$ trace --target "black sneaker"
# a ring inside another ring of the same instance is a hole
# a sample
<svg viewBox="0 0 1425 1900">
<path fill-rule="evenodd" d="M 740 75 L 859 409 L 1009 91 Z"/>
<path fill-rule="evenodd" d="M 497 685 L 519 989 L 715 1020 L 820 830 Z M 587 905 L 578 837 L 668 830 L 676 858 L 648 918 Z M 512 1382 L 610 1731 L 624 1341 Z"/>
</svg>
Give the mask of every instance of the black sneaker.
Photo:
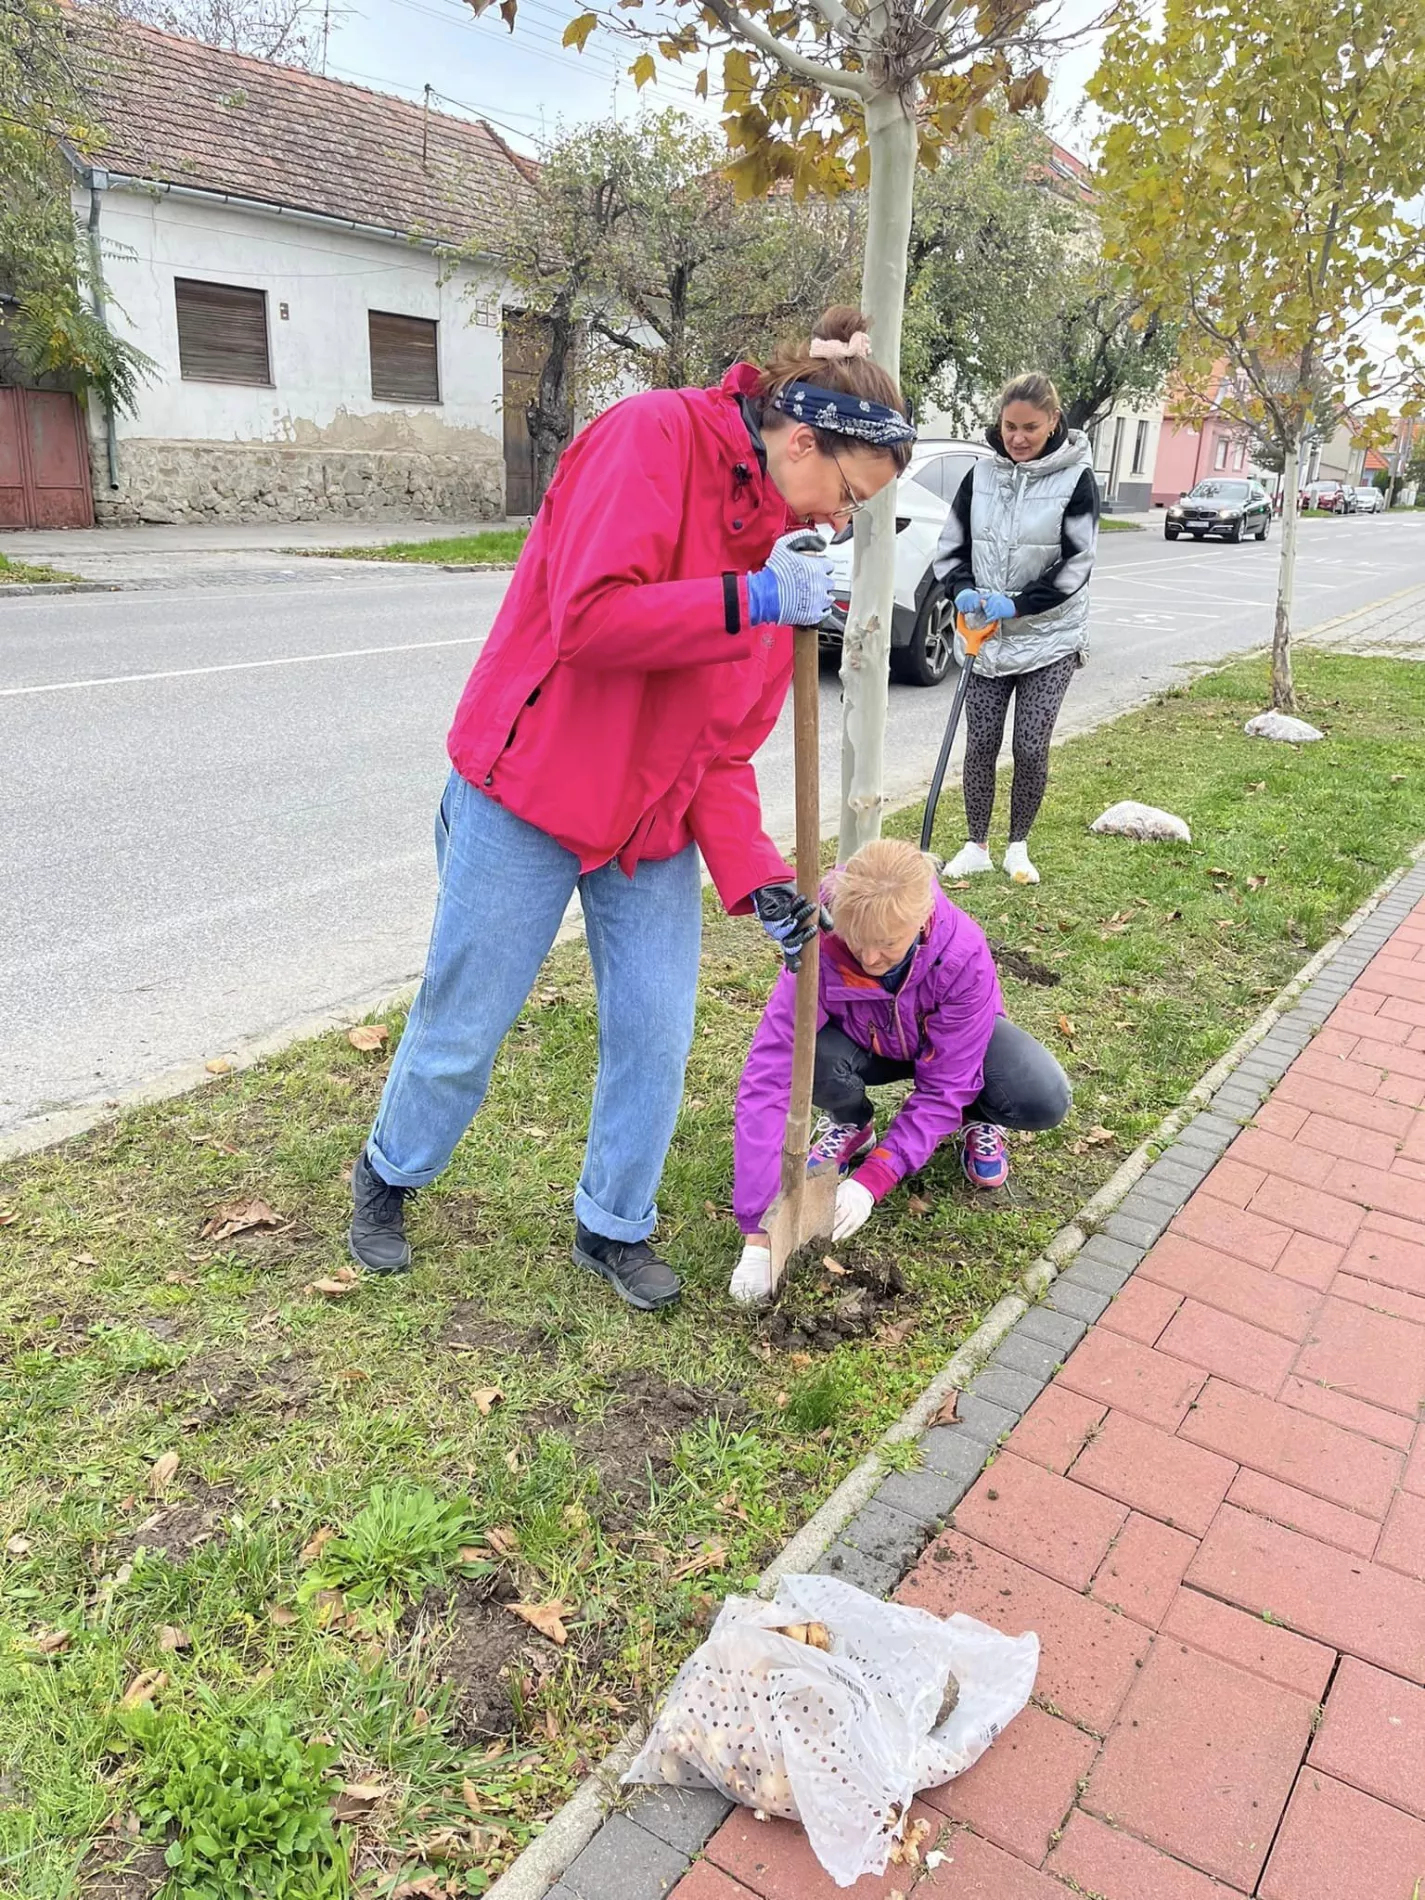
<svg viewBox="0 0 1425 1900">
<path fill-rule="evenodd" d="M 414 1189 L 390 1185 L 374 1172 L 364 1148 L 352 1170 L 353 1214 L 348 1236 L 350 1255 L 370 1273 L 393 1274 L 410 1271 L 411 1249 L 404 1232 L 404 1203 Z"/>
<path fill-rule="evenodd" d="M 671 1268 L 654 1251 L 646 1240 L 625 1244 L 595 1234 L 581 1223 L 577 1223 L 573 1254 L 576 1263 L 606 1279 L 625 1302 L 640 1311 L 654 1311 L 676 1302 L 680 1296 L 681 1284 Z"/>
</svg>

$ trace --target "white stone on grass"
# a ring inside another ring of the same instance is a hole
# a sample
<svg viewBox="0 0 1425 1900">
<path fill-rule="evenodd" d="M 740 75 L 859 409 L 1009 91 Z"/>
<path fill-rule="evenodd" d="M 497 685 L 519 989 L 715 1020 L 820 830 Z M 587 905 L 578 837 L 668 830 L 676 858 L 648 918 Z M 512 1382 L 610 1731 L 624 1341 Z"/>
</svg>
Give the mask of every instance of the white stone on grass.
<svg viewBox="0 0 1425 1900">
<path fill-rule="evenodd" d="M 1133 800 L 1124 800 L 1109 807 L 1089 826 L 1092 832 L 1104 835 L 1120 835 L 1138 840 L 1191 842 L 1191 832 L 1185 820 L 1171 813 Z"/>
<path fill-rule="evenodd" d="M 1298 744 L 1322 739 L 1324 734 L 1306 721 L 1274 711 L 1267 711 L 1247 721 L 1243 728 L 1246 735 Z"/>
</svg>

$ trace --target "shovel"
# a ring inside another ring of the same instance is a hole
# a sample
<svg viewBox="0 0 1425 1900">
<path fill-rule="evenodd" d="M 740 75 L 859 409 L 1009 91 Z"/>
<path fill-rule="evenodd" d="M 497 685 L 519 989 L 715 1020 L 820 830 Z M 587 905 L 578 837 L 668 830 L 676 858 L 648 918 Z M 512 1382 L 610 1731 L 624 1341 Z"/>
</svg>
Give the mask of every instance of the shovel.
<svg viewBox="0 0 1425 1900">
<path fill-rule="evenodd" d="M 966 659 L 962 664 L 937 762 L 927 797 L 920 837 L 920 849 L 928 854 L 937 805 L 973 668 L 973 661 L 983 646 L 999 629 L 999 621 L 987 621 L 973 626 L 957 611 L 956 630 L 964 645 Z"/>
</svg>

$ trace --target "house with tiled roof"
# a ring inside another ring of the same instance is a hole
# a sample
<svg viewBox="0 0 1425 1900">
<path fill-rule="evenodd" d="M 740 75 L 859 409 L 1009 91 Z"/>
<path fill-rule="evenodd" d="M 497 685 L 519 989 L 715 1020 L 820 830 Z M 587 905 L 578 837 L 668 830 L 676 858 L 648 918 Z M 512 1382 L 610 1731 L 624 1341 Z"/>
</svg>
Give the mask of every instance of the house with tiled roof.
<svg viewBox="0 0 1425 1900">
<path fill-rule="evenodd" d="M 75 207 L 103 246 L 109 321 L 157 363 L 133 416 L 89 410 L 95 517 L 112 523 L 198 519 L 478 518 L 523 511 L 524 403 L 511 400 L 502 326 L 506 288 L 497 268 L 502 239 L 529 200 L 530 167 L 485 123 L 139 26 L 79 36 L 97 142 L 75 169 Z"/>
</svg>

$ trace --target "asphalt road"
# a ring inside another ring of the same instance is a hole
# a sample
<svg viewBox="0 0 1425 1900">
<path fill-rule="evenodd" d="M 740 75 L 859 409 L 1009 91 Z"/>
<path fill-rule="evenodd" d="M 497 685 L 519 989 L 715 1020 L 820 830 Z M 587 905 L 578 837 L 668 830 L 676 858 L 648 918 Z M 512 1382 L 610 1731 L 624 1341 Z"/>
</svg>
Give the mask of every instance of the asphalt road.
<svg viewBox="0 0 1425 1900">
<path fill-rule="evenodd" d="M 432 817 L 444 773 L 443 742 L 451 711 L 503 591 L 504 578 L 348 566 L 339 572 L 221 578 L 121 594 L 0 599 L 0 1133 L 54 1107 L 113 1097 L 182 1063 L 210 1057 L 319 1011 L 396 986 L 418 972 L 433 900 Z M 1177 668 L 1261 643 L 1270 632 L 1277 545 L 1166 544 L 1158 528 L 1105 537 L 1094 585 L 1093 655 L 1066 702 L 1065 727 L 1089 726 L 1170 683 Z M 1425 516 L 1305 523 L 1298 577 L 1298 626 L 1314 625 L 1425 580 Z M 889 791 L 909 796 L 925 781 L 937 749 L 950 691 L 892 687 Z M 792 832 L 789 724 L 785 719 L 757 761 L 770 830 Z M 825 815 L 836 815 L 838 681 L 823 677 Z"/>
</svg>

